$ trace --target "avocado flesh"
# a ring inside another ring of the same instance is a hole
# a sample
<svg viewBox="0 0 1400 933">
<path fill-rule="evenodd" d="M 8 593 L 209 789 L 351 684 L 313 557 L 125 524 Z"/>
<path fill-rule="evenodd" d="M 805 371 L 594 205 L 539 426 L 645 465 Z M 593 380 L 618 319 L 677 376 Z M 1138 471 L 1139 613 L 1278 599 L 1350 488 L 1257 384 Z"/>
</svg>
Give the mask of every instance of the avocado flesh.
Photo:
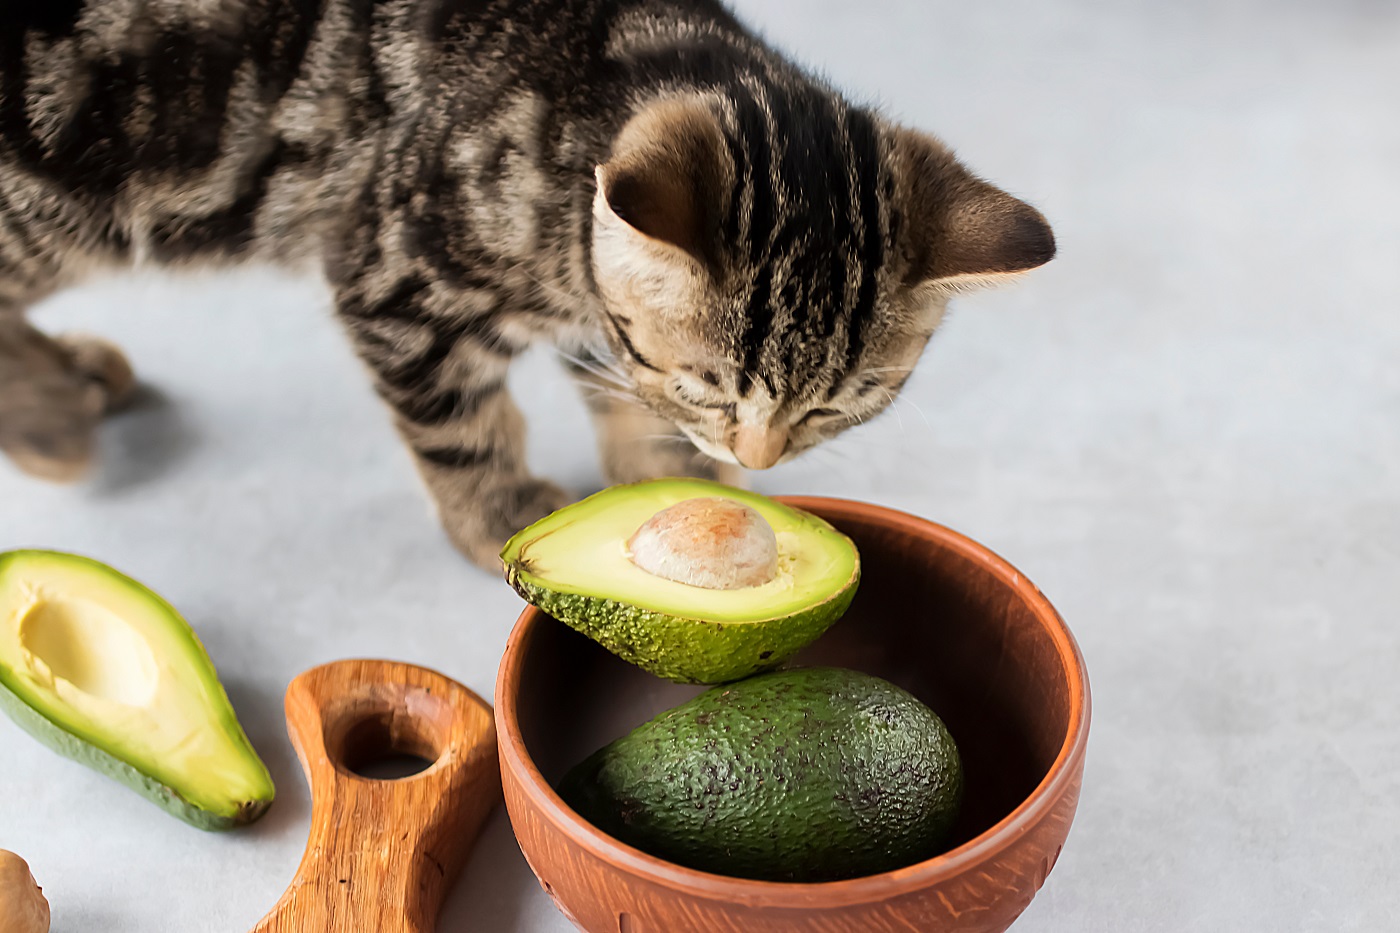
<svg viewBox="0 0 1400 933">
<path fill-rule="evenodd" d="M 513 537 L 502 553 L 507 579 L 527 601 L 595 640 L 624 659 L 662 677 L 678 682 L 718 684 L 774 667 L 816 639 L 847 610 L 859 583 L 859 558 L 853 543 L 823 520 L 754 493 L 703 480 L 665 479 L 614 487 L 553 513 Z M 755 509 L 773 529 L 778 543 L 778 570 L 773 580 L 760 586 L 731 590 L 712 590 L 671 581 L 636 567 L 627 554 L 627 542 L 653 515 L 685 499 L 724 496 Z"/>
<path fill-rule="evenodd" d="M 0 554 L 0 708 L 42 743 L 135 789 L 175 815 L 202 829 L 221 830 L 252 822 L 266 811 L 275 793 L 269 773 L 246 738 L 201 642 L 178 612 L 151 590 L 101 563 L 78 556 L 45 551 L 16 551 Z"/>
<path fill-rule="evenodd" d="M 560 796 L 584 818 L 624 843 L 681 865 L 718 874 L 772 881 L 811 882 L 839 880 L 896 869 L 937 855 L 957 815 L 962 795 L 962 768 L 956 745 L 936 714 L 910 694 L 878 678 L 847 670 L 820 668 L 771 673 L 713 689 L 661 715 L 595 753 L 570 772 L 559 785 Z"/>
</svg>

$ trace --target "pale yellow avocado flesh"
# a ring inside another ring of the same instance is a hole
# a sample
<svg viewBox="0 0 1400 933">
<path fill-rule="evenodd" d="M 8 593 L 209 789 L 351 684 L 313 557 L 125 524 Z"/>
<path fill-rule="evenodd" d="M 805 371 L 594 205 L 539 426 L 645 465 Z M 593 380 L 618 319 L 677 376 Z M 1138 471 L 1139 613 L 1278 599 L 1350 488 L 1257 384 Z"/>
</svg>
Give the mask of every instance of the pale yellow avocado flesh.
<svg viewBox="0 0 1400 933">
<path fill-rule="evenodd" d="M 859 555 L 853 542 L 821 518 L 749 492 L 702 480 L 672 478 L 614 487 L 558 511 L 516 534 L 501 553 L 507 580 L 527 601 L 631 663 L 663 678 L 686 683 L 722 683 L 776 667 L 816 639 L 846 611 L 855 595 L 860 576 Z M 773 579 L 760 585 L 727 590 L 698 587 L 652 574 L 631 562 L 627 543 L 640 528 L 659 512 L 688 499 L 724 497 L 754 509 L 775 532 L 778 568 Z"/>
<path fill-rule="evenodd" d="M 149 589 L 96 561 L 55 552 L 21 551 L 0 555 L 0 687 L 47 723 L 140 774 L 115 776 L 150 796 L 173 796 L 179 800 L 156 801 L 204 828 L 226 828 L 259 815 L 273 797 L 270 775 L 247 741 L 202 644 L 176 610 Z M 88 760 L 80 746 L 61 735 L 41 735 L 31 717 L 16 714 L 11 701 L 5 708 L 41 740 L 110 774 L 106 763 Z"/>
<path fill-rule="evenodd" d="M 816 516 L 794 510 L 763 496 L 701 480 L 667 479 L 614 488 L 559 511 L 518 535 L 507 547 L 504 560 L 518 562 L 520 575 L 544 582 L 554 592 L 591 596 L 604 594 L 641 608 L 680 617 L 729 622 L 758 621 L 786 616 L 829 598 L 849 584 L 857 570 L 858 557 L 849 540 Z M 728 590 L 697 588 L 653 575 L 632 563 L 626 542 L 655 514 L 686 499 L 718 496 L 734 500 L 755 509 L 773 529 L 778 544 L 778 568 L 774 579 L 760 586 Z"/>
</svg>

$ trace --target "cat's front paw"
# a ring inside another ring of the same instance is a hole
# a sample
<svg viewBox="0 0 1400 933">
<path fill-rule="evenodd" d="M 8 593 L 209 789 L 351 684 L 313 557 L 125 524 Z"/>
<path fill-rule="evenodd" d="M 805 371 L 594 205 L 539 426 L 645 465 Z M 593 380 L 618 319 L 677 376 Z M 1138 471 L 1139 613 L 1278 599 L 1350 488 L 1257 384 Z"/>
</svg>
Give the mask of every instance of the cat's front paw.
<svg viewBox="0 0 1400 933">
<path fill-rule="evenodd" d="M 118 346 L 102 338 L 86 334 L 77 333 L 58 336 L 56 343 L 68 354 L 72 367 L 79 376 L 97 385 L 102 392 L 104 409 L 108 412 L 120 411 L 131 403 L 136 393 L 137 383 L 132 367 L 125 354 Z"/>
<path fill-rule="evenodd" d="M 456 547 L 475 564 L 492 573 L 501 571 L 500 553 L 508 539 L 522 529 L 571 502 L 573 498 L 560 487 L 546 480 L 527 478 L 512 483 L 478 490 L 467 504 L 452 514 L 443 514 L 444 526 Z"/>
<path fill-rule="evenodd" d="M 123 353 L 112 345 L 96 338 L 81 338 L 69 343 L 54 341 L 20 321 L 0 313 L 0 454 L 6 454 L 21 470 L 33 476 L 57 482 L 71 482 L 87 474 L 93 460 L 96 430 L 110 404 L 114 386 L 127 393 L 134 382 Z"/>
<path fill-rule="evenodd" d="M 4 370 L 0 368 L 0 454 L 7 455 L 20 470 L 34 477 L 54 482 L 73 482 L 88 474 L 94 457 L 96 430 L 101 420 L 104 402 L 101 388 L 72 378 L 66 373 L 54 373 L 27 380 L 6 379 Z"/>
</svg>

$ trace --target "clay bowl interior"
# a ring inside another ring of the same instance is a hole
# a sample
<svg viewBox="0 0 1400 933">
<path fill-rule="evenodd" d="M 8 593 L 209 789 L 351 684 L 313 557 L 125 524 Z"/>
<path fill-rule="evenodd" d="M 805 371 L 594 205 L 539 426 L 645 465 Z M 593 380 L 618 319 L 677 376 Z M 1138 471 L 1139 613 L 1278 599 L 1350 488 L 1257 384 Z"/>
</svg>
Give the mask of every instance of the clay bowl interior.
<svg viewBox="0 0 1400 933">
<path fill-rule="evenodd" d="M 1089 715 L 1087 677 L 1072 637 L 1049 602 L 1011 566 L 979 545 L 945 528 L 898 512 L 841 500 L 787 497 L 786 502 L 822 516 L 854 539 L 862 554 L 863 580 L 849 613 L 789 666 L 837 665 L 881 676 L 913 692 L 945 720 L 963 755 L 966 791 L 962 813 L 944 854 L 906 869 L 849 881 L 807 885 L 748 881 L 693 871 L 645 855 L 606 836 L 569 810 L 550 789 L 568 769 L 599 747 L 704 689 L 670 684 L 638 670 L 531 606 L 522 616 L 503 659 L 496 700 L 507 805 L 522 849 L 546 891 L 576 924 L 592 933 L 679 933 L 686 930 L 807 930 L 819 915 L 824 930 L 1005 930 L 1030 901 L 1050 870 L 1068 831 L 1077 801 Z"/>
</svg>

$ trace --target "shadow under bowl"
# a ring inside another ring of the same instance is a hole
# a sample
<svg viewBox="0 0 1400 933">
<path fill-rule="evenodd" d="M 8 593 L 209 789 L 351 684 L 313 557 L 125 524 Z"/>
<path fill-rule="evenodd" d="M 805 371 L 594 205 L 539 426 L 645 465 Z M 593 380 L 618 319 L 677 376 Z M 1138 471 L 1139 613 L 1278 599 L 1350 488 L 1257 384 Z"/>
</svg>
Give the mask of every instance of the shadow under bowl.
<svg viewBox="0 0 1400 933">
<path fill-rule="evenodd" d="M 522 851 L 541 884 L 565 915 L 587 933 L 684 933 L 688 931 L 870 933 L 917 930 L 1001 933 L 1024 911 L 1052 868 L 1069 831 L 1079 796 L 1090 715 L 1088 679 L 1079 650 L 1059 614 L 1031 582 L 987 548 L 935 523 L 874 505 L 826 498 L 781 497 L 781 501 L 821 516 L 853 539 L 861 553 L 863 579 L 849 613 L 788 666 L 839 666 L 880 676 L 914 693 L 942 717 L 960 748 L 966 777 L 963 807 L 944 854 L 897 870 L 845 881 L 805 884 L 752 881 L 692 870 L 646 854 L 604 834 L 569 809 L 551 788 L 571 767 L 603 745 L 705 689 L 666 683 L 618 659 L 595 643 L 530 606 L 523 613 L 508 643 L 498 679 L 495 705 L 506 803 Z"/>
</svg>

